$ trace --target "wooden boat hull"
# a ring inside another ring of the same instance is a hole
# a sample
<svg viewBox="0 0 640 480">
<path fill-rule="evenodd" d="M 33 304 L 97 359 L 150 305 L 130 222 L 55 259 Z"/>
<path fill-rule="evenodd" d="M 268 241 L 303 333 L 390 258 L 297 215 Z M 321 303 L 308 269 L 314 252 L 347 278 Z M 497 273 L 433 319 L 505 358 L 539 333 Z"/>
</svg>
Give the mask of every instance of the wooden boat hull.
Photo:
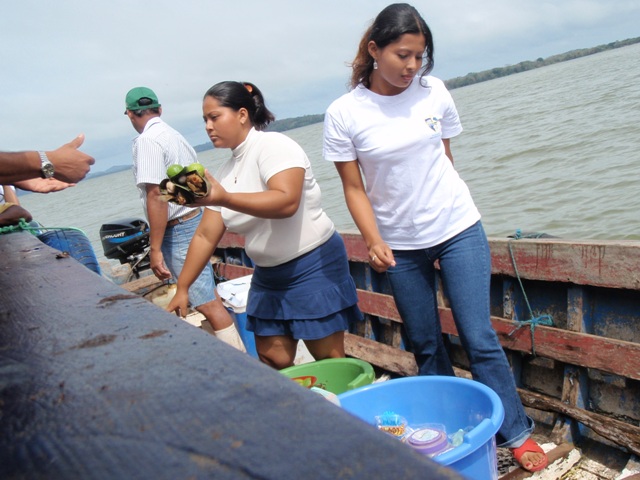
<svg viewBox="0 0 640 480">
<path fill-rule="evenodd" d="M 640 287 L 640 242 L 592 241 L 570 241 L 553 238 L 516 239 L 489 238 L 492 257 L 491 307 L 493 325 L 508 356 L 523 402 L 541 430 L 557 443 L 570 442 L 580 446 L 595 444 L 600 452 L 607 451 L 624 458 L 640 454 Z M 385 276 L 375 272 L 368 266 L 368 253 L 361 237 L 354 233 L 343 233 L 352 274 L 358 288 L 359 304 L 367 319 L 345 338 L 348 355 L 362 359 L 383 370 L 399 376 L 415 375 L 417 371 L 413 356 L 403 349 L 402 321 L 397 311 Z M 238 235 L 226 234 L 217 253 L 216 271 L 223 279 L 231 279 L 251 273 L 251 263 L 244 253 L 244 239 Z M 440 295 L 441 328 L 452 345 L 452 356 L 460 376 L 469 376 L 467 359 L 459 344 L 454 320 L 445 297 Z M 529 308 L 537 315 L 550 315 L 554 326 L 520 324 L 530 319 Z"/>
</svg>

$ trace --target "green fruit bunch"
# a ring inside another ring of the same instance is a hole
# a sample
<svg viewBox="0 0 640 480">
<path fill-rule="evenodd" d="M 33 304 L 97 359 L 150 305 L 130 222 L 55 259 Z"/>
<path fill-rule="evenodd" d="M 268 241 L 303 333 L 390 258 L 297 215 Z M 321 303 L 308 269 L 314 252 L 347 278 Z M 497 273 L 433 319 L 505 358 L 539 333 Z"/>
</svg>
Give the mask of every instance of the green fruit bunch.
<svg viewBox="0 0 640 480">
<path fill-rule="evenodd" d="M 160 189 L 162 194 L 168 201 L 181 204 L 188 204 L 193 202 L 195 197 L 204 197 L 208 193 L 210 185 L 205 176 L 205 169 L 202 164 L 195 162 L 185 167 L 181 165 L 177 164 L 170 165 L 167 169 L 167 175 L 169 178 L 162 181 L 160 185 Z"/>
</svg>

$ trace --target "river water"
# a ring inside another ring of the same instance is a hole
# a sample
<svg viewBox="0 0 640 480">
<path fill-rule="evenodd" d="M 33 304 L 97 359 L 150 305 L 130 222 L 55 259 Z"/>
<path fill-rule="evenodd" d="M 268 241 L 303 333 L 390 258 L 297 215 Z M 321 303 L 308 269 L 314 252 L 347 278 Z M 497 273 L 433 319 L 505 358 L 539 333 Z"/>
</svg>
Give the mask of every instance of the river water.
<svg viewBox="0 0 640 480">
<path fill-rule="evenodd" d="M 465 132 L 451 141 L 456 167 L 467 184 L 481 213 L 488 236 L 504 237 L 516 231 L 544 233 L 568 239 L 640 240 L 640 198 L 637 185 L 640 178 L 640 61 L 640 43 L 494 80 L 452 90 Z M 102 224 L 122 218 L 144 217 L 131 171 L 123 171 L 84 181 L 65 191 L 47 195 L 32 194 L 19 197 L 22 203 L 45 227 L 74 227 L 82 229 L 90 239 L 99 259 L 104 260 L 98 232 Z M 340 182 L 333 164 L 322 159 L 322 123 L 285 132 L 306 150 L 322 190 L 324 207 L 340 230 L 355 229 L 344 203 Z M 229 154 L 228 150 L 210 150 L 199 154 L 202 163 L 213 172 Z"/>
</svg>

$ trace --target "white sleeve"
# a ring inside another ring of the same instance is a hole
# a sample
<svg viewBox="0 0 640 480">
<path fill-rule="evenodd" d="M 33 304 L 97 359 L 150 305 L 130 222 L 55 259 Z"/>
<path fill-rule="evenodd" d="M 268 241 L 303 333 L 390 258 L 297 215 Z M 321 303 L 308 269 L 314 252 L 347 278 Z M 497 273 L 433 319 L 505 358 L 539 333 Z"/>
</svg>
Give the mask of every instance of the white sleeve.
<svg viewBox="0 0 640 480">
<path fill-rule="evenodd" d="M 287 169 L 299 167 L 306 170 L 310 165 L 305 153 L 301 146 L 295 141 L 283 134 L 276 132 L 270 132 L 265 134 L 262 140 L 262 147 L 258 159 L 258 167 L 262 180 L 266 185 L 271 177 Z"/>
<path fill-rule="evenodd" d="M 164 161 L 164 152 L 159 143 L 152 139 L 142 136 L 137 139 L 134 148 L 134 162 L 137 164 L 136 185 L 147 184 L 159 184 L 166 176 L 166 167 Z"/>
<path fill-rule="evenodd" d="M 357 153 L 343 115 L 341 110 L 336 101 L 327 110 L 325 114 L 323 133 L 323 158 L 328 161 L 337 162 L 344 162 L 357 160 Z"/>
<path fill-rule="evenodd" d="M 463 129 L 461 123 L 454 101 L 450 93 L 443 84 L 443 90 L 442 94 L 443 98 L 443 117 L 441 121 L 442 135 L 443 139 L 453 138 L 461 133 Z"/>
</svg>

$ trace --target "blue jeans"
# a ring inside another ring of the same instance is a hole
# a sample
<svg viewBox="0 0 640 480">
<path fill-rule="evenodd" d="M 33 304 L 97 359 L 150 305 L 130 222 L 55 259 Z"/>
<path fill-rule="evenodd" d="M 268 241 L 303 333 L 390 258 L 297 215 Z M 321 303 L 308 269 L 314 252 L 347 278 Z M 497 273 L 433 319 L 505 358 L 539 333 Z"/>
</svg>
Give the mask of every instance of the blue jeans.
<svg viewBox="0 0 640 480">
<path fill-rule="evenodd" d="M 186 258 L 189 245 L 199 223 L 202 217 L 202 212 L 194 217 L 171 227 L 166 228 L 161 248 L 165 263 L 172 274 L 174 282 L 176 281 L 183 267 Z M 194 308 L 212 301 L 216 299 L 215 288 L 215 284 L 212 267 L 209 262 L 190 287 L 188 292 L 190 305 Z"/>
<path fill-rule="evenodd" d="M 490 321 L 490 289 L 491 261 L 489 245 L 480 221 L 466 230 L 437 246 L 418 250 L 405 251 L 393 250 L 397 266 L 388 269 L 387 274 L 398 310 L 403 321 L 408 341 L 407 349 L 414 354 L 419 370 L 419 375 L 455 375 L 443 341 L 437 303 L 437 277 L 434 262 L 439 259 L 441 277 L 445 295 L 449 301 L 460 339 L 469 359 L 471 372 L 474 379 L 492 388 L 502 400 L 506 416 L 498 433 L 498 444 L 502 447 L 515 447 L 521 445 L 534 429 L 533 420 L 527 416 L 517 393 L 514 378 L 507 359 Z"/>
</svg>

